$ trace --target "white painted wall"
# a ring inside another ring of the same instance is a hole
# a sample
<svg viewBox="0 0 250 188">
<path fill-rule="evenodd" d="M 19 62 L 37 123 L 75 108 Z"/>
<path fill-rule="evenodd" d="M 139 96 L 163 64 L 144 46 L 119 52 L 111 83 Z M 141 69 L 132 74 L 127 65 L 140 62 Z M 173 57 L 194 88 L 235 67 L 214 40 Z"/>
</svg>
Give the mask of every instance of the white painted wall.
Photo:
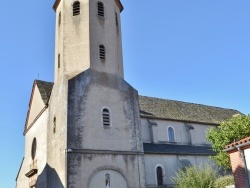
<svg viewBox="0 0 250 188">
<path fill-rule="evenodd" d="M 178 144 L 189 144 L 190 138 L 189 133 L 186 126 L 184 122 L 171 121 L 167 120 L 160 120 L 154 119 L 149 120 L 157 123 L 157 129 L 156 127 L 158 143 L 167 143 L 169 142 L 168 135 L 168 127 L 173 127 L 175 134 L 175 142 Z M 206 135 L 207 131 L 211 128 L 214 128 L 214 126 L 199 124 L 191 123 L 187 123 L 195 128 L 190 130 L 191 140 L 191 144 L 194 145 L 199 145 L 210 144 L 206 139 Z M 143 142 L 152 142 L 152 135 L 149 121 L 145 118 L 141 118 L 141 122 L 142 132 Z"/>
<path fill-rule="evenodd" d="M 159 165 L 164 167 L 164 184 L 171 185 L 173 184 L 172 178 L 176 175 L 175 174 L 180 166 L 180 164 L 179 160 L 184 159 L 186 159 L 190 161 L 192 165 L 197 165 L 197 166 L 201 165 L 203 166 L 207 163 L 213 166 L 214 166 L 214 164 L 212 160 L 211 160 L 206 156 L 183 155 L 178 155 L 180 156 L 175 155 L 159 154 L 145 154 L 145 161 L 146 181 L 146 185 L 149 186 L 153 186 L 157 185 L 156 171 L 156 167 Z"/>
<path fill-rule="evenodd" d="M 32 166 L 33 162 L 31 155 L 31 151 L 33 139 L 36 138 L 37 144 L 36 155 L 33 161 L 37 161 L 37 167 L 38 171 L 37 176 L 40 176 L 43 172 L 44 169 L 46 165 L 47 157 L 47 126 L 48 110 L 47 110 L 43 112 L 43 113 L 40 117 L 30 129 L 25 136 L 25 149 L 23 165 L 22 164 L 18 179 L 17 180 L 17 188 L 29 187 L 29 182 L 30 182 L 29 178 L 24 175 L 29 172 L 31 170 L 30 166 L 31 164 Z M 45 178 L 44 181 L 46 181 Z"/>
</svg>

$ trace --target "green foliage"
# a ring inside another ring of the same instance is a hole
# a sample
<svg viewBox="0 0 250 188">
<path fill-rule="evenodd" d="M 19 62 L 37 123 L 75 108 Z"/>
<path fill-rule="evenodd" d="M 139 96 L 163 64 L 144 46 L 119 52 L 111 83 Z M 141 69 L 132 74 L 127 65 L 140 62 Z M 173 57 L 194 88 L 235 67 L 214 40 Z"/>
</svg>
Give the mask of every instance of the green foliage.
<svg viewBox="0 0 250 188">
<path fill-rule="evenodd" d="M 223 188 L 227 186 L 232 185 L 234 184 L 234 180 L 233 176 L 222 176 L 224 177 L 220 177 L 217 179 L 216 180 L 214 184 L 214 188 Z"/>
<path fill-rule="evenodd" d="M 229 156 L 227 153 L 223 152 L 223 150 L 225 146 L 233 142 L 244 138 L 250 136 L 250 115 L 246 116 L 242 115 L 239 115 L 221 124 L 215 129 L 210 129 L 207 134 L 207 140 L 211 142 L 212 142 L 212 146 L 214 151 L 217 152 L 217 155 L 213 157 L 217 165 L 222 166 L 223 166 L 227 169 L 231 168 L 230 167 L 230 163 Z"/>
<path fill-rule="evenodd" d="M 176 184 L 176 188 L 214 188 L 214 183 L 217 177 L 217 173 L 208 165 L 205 165 L 205 167 L 200 166 L 198 167 L 193 166 L 189 167 L 188 167 L 184 170 L 179 170 L 176 174 L 176 175 L 173 179 L 174 183 Z"/>
</svg>

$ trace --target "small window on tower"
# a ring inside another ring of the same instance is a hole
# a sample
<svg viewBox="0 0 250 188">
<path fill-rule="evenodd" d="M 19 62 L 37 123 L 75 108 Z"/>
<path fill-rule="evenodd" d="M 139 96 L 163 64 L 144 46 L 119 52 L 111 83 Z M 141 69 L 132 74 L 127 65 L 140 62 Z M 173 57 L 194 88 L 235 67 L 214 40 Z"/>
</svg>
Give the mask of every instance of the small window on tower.
<svg viewBox="0 0 250 188">
<path fill-rule="evenodd" d="M 99 48 L 99 55 L 101 60 L 105 60 L 106 58 L 105 46 L 104 45 L 100 45 Z"/>
<path fill-rule="evenodd" d="M 106 16 L 105 15 L 104 8 L 104 4 L 102 2 L 98 2 L 98 15 L 102 17 Z"/>
<path fill-rule="evenodd" d="M 105 128 L 110 127 L 111 123 L 110 125 L 110 113 L 109 109 L 105 108 L 102 110 L 102 119 L 103 125 Z"/>
<path fill-rule="evenodd" d="M 36 138 L 34 138 L 32 142 L 31 153 L 32 160 L 34 160 L 34 159 L 36 155 L 37 143 Z"/>
<path fill-rule="evenodd" d="M 53 127 L 53 133 L 56 133 L 56 117 L 54 117 L 53 122 L 54 126 Z"/>
<path fill-rule="evenodd" d="M 73 4 L 73 16 L 79 15 L 80 13 L 80 2 L 79 1 L 75 1 Z"/>
<path fill-rule="evenodd" d="M 61 62 L 60 58 L 60 54 L 58 54 L 58 68 L 60 68 L 60 62 Z"/>
<path fill-rule="evenodd" d="M 58 19 L 58 24 L 60 27 L 61 23 L 61 12 L 59 12 Z"/>
<path fill-rule="evenodd" d="M 118 21 L 118 16 L 116 11 L 115 14 L 115 20 L 117 28 L 118 30 L 118 24 L 119 26 Z"/>
</svg>

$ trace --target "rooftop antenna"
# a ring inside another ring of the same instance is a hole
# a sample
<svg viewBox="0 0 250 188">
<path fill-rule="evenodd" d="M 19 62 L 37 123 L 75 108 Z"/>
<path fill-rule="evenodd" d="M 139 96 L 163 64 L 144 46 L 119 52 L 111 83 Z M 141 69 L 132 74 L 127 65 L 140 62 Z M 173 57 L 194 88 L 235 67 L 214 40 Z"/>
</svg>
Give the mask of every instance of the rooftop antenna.
<svg viewBox="0 0 250 188">
<path fill-rule="evenodd" d="M 38 74 L 38 81 L 39 79 L 39 72 Z"/>
</svg>

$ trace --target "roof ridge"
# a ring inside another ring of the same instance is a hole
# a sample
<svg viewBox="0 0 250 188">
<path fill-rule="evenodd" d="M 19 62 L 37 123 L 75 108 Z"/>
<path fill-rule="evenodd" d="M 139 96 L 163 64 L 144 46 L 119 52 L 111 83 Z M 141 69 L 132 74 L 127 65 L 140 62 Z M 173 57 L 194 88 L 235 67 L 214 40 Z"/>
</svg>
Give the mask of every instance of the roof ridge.
<svg viewBox="0 0 250 188">
<path fill-rule="evenodd" d="M 35 82 L 41 82 L 54 84 L 54 82 L 47 81 L 36 79 L 35 78 Z"/>
</svg>

